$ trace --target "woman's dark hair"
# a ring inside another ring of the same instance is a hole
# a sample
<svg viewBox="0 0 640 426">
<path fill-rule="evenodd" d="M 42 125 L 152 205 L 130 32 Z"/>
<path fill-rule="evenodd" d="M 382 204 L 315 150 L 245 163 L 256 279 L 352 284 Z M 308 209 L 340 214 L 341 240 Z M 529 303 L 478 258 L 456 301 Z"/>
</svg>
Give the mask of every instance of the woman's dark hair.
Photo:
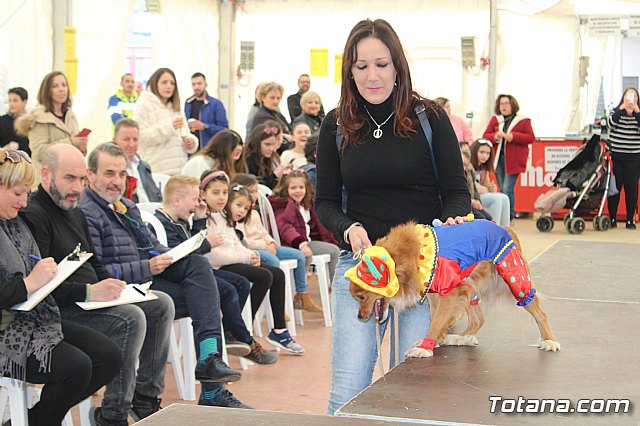
<svg viewBox="0 0 640 426">
<path fill-rule="evenodd" d="M 243 141 L 240 135 L 235 131 L 228 129 L 223 129 L 215 134 L 206 146 L 193 155 L 200 155 L 207 156 L 215 160 L 215 169 L 224 171 L 231 178 L 237 173 L 247 173 L 247 167 L 244 155 L 241 155 L 239 159 L 234 161 L 231 154 L 238 145 L 243 146 Z"/>
<path fill-rule="evenodd" d="M 175 89 L 173 94 L 168 100 L 172 105 L 172 109 L 177 112 L 179 112 L 181 107 L 180 102 L 180 98 L 178 89 L 177 80 L 175 74 L 171 69 L 167 68 L 158 68 L 152 75 L 149 79 L 147 83 L 147 88 L 159 98 L 160 96 L 158 89 L 158 84 L 160 79 L 163 74 L 167 73 L 171 75 L 174 81 L 175 85 Z"/>
<path fill-rule="evenodd" d="M 230 186 L 241 185 L 246 187 L 254 185 L 259 184 L 258 179 L 254 176 L 250 174 L 246 173 L 238 173 L 230 180 Z"/>
<path fill-rule="evenodd" d="M 365 38 L 372 37 L 379 39 L 389 49 L 392 61 L 397 74 L 393 93 L 395 114 L 393 120 L 394 133 L 404 137 L 417 128 L 419 122 L 412 110 L 416 100 L 429 109 L 434 109 L 434 102 L 424 98 L 413 90 L 409 67 L 404 51 L 398 36 L 389 23 L 381 19 L 373 21 L 369 19 L 358 22 L 352 29 L 344 48 L 342 67 L 342 80 L 340 100 L 336 112 L 336 116 L 341 132 L 344 136 L 344 147 L 358 144 L 364 141 L 368 126 L 364 126 L 368 121 L 360 105 L 359 93 L 352 75 L 352 69 L 357 60 L 357 44 Z"/>
<path fill-rule="evenodd" d="M 495 156 L 493 147 L 491 143 L 487 144 L 486 142 L 490 142 L 485 139 L 477 139 L 474 143 L 470 145 L 471 157 L 471 163 L 476 171 L 480 171 L 481 170 L 485 170 L 489 172 L 495 172 L 494 167 L 494 156 Z M 490 155 L 488 160 L 484 163 L 480 165 L 478 158 L 478 151 L 483 145 L 490 147 Z"/>
<path fill-rule="evenodd" d="M 65 114 L 72 104 L 70 90 L 68 83 L 68 79 L 64 73 L 60 71 L 53 71 L 45 76 L 41 84 L 38 94 L 37 99 L 39 104 L 43 106 L 47 112 L 53 112 L 53 100 L 50 93 L 54 78 L 58 76 L 63 76 L 69 90 L 68 94 L 67 99 L 62 105 L 62 113 Z"/>
<path fill-rule="evenodd" d="M 636 96 L 636 103 L 640 103 L 640 98 L 638 90 L 632 87 L 628 87 L 624 92 L 617 107 L 615 108 L 619 109 L 625 101 L 625 98 L 626 94 L 630 91 L 634 91 Z"/>
<path fill-rule="evenodd" d="M 501 115 L 500 108 L 499 109 L 500 99 L 504 97 L 505 97 L 509 99 L 511 106 L 513 115 L 517 114 L 520 108 L 518 103 L 516 99 L 511 95 L 505 94 L 502 94 L 498 95 L 495 101 L 494 111 L 495 115 Z"/>
<path fill-rule="evenodd" d="M 287 199 L 289 196 L 288 191 L 289 181 L 294 178 L 303 178 L 305 183 L 305 195 L 300 204 L 302 206 L 307 210 L 311 210 L 314 197 L 314 188 L 307 173 L 300 169 L 294 170 L 289 173 L 282 176 L 273 190 L 272 196 L 275 198 Z"/>
<path fill-rule="evenodd" d="M 318 139 L 318 134 L 312 134 L 308 139 L 304 149 L 304 153 L 307 160 L 307 162 L 315 164 L 316 162 L 316 155 Z"/>
<path fill-rule="evenodd" d="M 258 171 L 259 177 L 265 177 L 270 176 L 273 172 L 274 162 L 280 158 L 275 151 L 270 159 L 262 156 L 261 145 L 262 141 L 271 137 L 280 135 L 282 132 L 282 128 L 280 124 L 273 120 L 268 120 L 253 129 L 249 138 L 247 145 L 245 158 L 253 158 L 258 167 Z"/>
</svg>

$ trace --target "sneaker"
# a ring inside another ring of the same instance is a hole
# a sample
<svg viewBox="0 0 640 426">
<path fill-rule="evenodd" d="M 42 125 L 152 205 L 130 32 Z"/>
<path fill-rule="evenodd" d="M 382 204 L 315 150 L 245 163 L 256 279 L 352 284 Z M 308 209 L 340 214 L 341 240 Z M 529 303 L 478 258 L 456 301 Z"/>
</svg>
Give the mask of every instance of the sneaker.
<svg viewBox="0 0 640 426">
<path fill-rule="evenodd" d="M 161 405 L 161 399 L 157 398 L 149 397 L 141 395 L 137 392 L 135 392 L 133 397 L 131 410 L 130 415 L 135 421 L 139 421 L 157 412 L 162 409 Z"/>
<path fill-rule="evenodd" d="M 253 408 L 241 402 L 236 398 L 226 388 L 222 388 L 213 400 L 205 399 L 201 396 L 198 402 L 198 405 L 211 406 L 225 407 L 232 408 L 253 409 Z"/>
<path fill-rule="evenodd" d="M 226 332 L 225 335 L 225 345 L 228 355 L 231 355 L 240 357 L 248 355 L 251 351 L 251 347 L 249 344 L 239 341 L 230 333 Z"/>
<path fill-rule="evenodd" d="M 195 379 L 201 382 L 214 382 L 219 383 L 240 381 L 241 376 L 240 372 L 232 369 L 223 361 L 219 353 L 211 353 L 205 360 L 197 363 L 195 370 Z"/>
<path fill-rule="evenodd" d="M 610 227 L 611 229 L 616 228 L 617 228 L 617 221 L 615 219 L 611 219 Z"/>
<path fill-rule="evenodd" d="M 272 329 L 267 338 L 270 344 L 274 346 L 288 351 L 295 354 L 301 354 L 304 352 L 304 348 L 293 340 L 288 331 L 285 331 L 280 334 L 276 334 Z"/>
<path fill-rule="evenodd" d="M 264 365 L 273 364 L 278 361 L 278 356 L 271 352 L 266 352 L 262 346 L 258 342 L 254 340 L 251 345 L 251 352 L 244 357 L 258 364 Z"/>
<path fill-rule="evenodd" d="M 119 421 L 107 419 L 102 416 L 101 407 L 96 407 L 93 413 L 93 419 L 96 426 L 128 426 L 128 420 L 123 420 Z"/>
<path fill-rule="evenodd" d="M 636 225 L 632 222 L 631 221 L 627 221 L 626 224 L 626 229 L 636 230 L 634 229 L 636 229 Z"/>
</svg>

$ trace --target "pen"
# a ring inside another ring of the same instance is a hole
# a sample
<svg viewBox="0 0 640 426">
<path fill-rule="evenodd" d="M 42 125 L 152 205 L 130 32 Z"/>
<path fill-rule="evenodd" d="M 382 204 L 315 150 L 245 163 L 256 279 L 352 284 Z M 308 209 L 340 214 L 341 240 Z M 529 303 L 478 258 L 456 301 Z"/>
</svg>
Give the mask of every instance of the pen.
<svg viewBox="0 0 640 426">
<path fill-rule="evenodd" d="M 133 289 L 142 295 L 146 297 L 146 294 L 141 290 L 135 286 L 132 285 Z"/>
<path fill-rule="evenodd" d="M 37 262 L 41 261 L 42 259 L 39 257 L 33 254 L 28 254 L 28 257 L 33 260 Z"/>
<path fill-rule="evenodd" d="M 152 250 L 148 252 L 150 254 L 148 255 L 155 256 L 159 256 L 162 254 L 154 250 Z"/>
<path fill-rule="evenodd" d="M 117 266 L 114 266 L 113 268 L 114 274 L 114 278 L 118 280 L 120 279 L 119 272 L 119 270 Z"/>
</svg>

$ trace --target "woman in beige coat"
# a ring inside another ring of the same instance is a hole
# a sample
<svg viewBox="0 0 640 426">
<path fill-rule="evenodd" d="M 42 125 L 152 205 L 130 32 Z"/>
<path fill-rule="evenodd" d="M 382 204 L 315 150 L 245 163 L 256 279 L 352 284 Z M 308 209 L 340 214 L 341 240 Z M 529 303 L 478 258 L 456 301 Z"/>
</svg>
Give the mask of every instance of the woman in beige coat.
<svg viewBox="0 0 640 426">
<path fill-rule="evenodd" d="M 78 136 L 79 127 L 76 116 L 71 109 L 71 99 L 66 75 L 59 71 L 53 71 L 45 76 L 39 90 L 37 99 L 39 105 L 29 112 L 16 120 L 15 127 L 18 133 L 29 138 L 32 155 L 37 170 L 39 170 L 41 160 L 46 150 L 52 145 L 60 143 L 74 144 L 85 156 L 87 152 L 88 136 Z"/>
<path fill-rule="evenodd" d="M 142 92 L 136 103 L 134 117 L 140 126 L 139 145 L 138 153 L 142 159 L 149 163 L 154 173 L 164 173 L 170 175 L 178 174 L 187 161 L 187 155 L 195 152 L 198 147 L 198 138 L 189 132 L 186 119 L 180 108 L 181 106 L 175 75 L 171 69 L 161 68 L 154 72 L 147 84 L 147 90 Z"/>
</svg>

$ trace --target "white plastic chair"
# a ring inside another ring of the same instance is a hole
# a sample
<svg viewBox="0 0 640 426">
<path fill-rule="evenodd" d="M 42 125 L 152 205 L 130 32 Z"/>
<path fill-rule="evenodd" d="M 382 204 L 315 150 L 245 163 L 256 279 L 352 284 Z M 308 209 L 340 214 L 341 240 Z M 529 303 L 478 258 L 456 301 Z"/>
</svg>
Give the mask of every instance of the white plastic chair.
<svg viewBox="0 0 640 426">
<path fill-rule="evenodd" d="M 163 189 L 166 184 L 166 183 L 171 177 L 170 175 L 162 173 L 152 173 L 152 178 L 154 182 L 159 189 L 162 194 L 163 190 Z"/>
<path fill-rule="evenodd" d="M 314 255 L 311 259 L 311 264 L 315 266 L 317 274 L 325 326 L 332 327 L 330 300 L 329 293 L 330 281 L 328 265 L 330 261 L 330 255 Z M 259 185 L 258 205 L 261 218 L 265 227 L 275 240 L 278 245 L 281 245 L 275 215 L 271 205 L 264 192 L 271 191 L 267 186 Z M 299 325 L 303 325 L 302 315 L 301 311 L 296 311 L 295 315 L 296 321 Z M 295 292 L 295 287 L 291 287 L 291 293 Z M 292 277 L 292 269 L 290 274 Z"/>
<path fill-rule="evenodd" d="M 28 409 L 37 403 L 40 397 L 41 388 L 30 385 L 26 382 L 20 380 L 4 377 L 0 377 L 0 387 L 3 388 L 0 394 L 0 421 L 4 422 L 6 419 L 10 418 L 12 426 L 28 426 Z M 90 397 L 80 402 L 79 407 L 80 413 L 79 417 L 81 426 L 88 426 L 92 423 L 91 414 L 92 403 Z M 73 426 L 73 420 L 70 412 L 68 412 L 63 421 L 63 426 Z M 7 418 L 6 408 L 7 404 L 9 405 L 10 414 Z"/>
<path fill-rule="evenodd" d="M 180 399 L 190 401 L 196 400 L 196 387 L 194 374 L 196 362 L 195 347 L 194 343 L 192 323 L 190 317 L 186 317 L 174 321 L 170 337 L 170 343 L 169 360 L 172 364 L 177 387 Z M 142 220 L 153 227 L 159 242 L 166 246 L 167 242 L 166 232 L 161 222 L 155 217 L 153 213 L 160 205 L 160 203 L 141 203 L 137 205 L 139 206 Z"/>
</svg>

